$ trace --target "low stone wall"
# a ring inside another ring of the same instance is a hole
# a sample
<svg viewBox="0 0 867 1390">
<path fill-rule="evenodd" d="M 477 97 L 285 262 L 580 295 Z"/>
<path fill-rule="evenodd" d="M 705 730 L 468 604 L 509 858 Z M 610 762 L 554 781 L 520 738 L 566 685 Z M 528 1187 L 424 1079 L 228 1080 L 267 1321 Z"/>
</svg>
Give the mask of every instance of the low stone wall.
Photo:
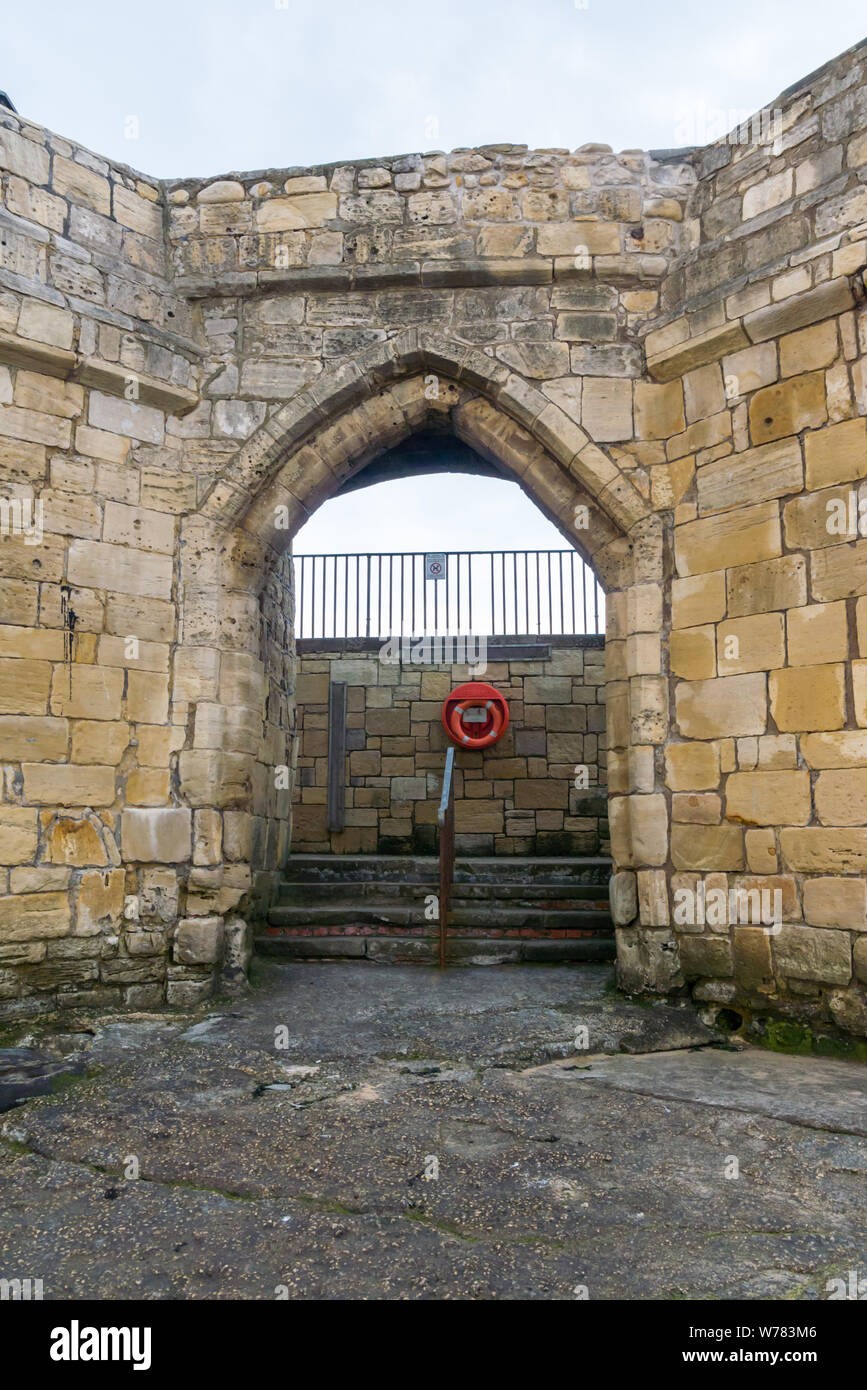
<svg viewBox="0 0 867 1390">
<path fill-rule="evenodd" d="M 492 683 L 509 701 L 510 725 L 502 740 L 483 752 L 458 751 L 455 776 L 456 844 L 461 853 L 567 855 L 609 852 L 605 764 L 604 641 L 602 637 L 535 639 L 518 660 L 511 655 L 520 645 L 509 641 L 510 659 L 496 660 L 505 650 L 491 646 L 485 674 L 471 675 L 466 665 L 421 665 L 381 660 L 379 642 L 299 642 L 297 694 L 300 739 L 291 840 L 296 852 L 371 853 L 433 852 L 436 847 L 436 819 L 445 754 L 449 742 L 441 723 L 442 701 L 455 686 L 474 678 Z M 326 825 L 329 682 L 347 683 L 346 828 L 330 834 Z"/>
</svg>

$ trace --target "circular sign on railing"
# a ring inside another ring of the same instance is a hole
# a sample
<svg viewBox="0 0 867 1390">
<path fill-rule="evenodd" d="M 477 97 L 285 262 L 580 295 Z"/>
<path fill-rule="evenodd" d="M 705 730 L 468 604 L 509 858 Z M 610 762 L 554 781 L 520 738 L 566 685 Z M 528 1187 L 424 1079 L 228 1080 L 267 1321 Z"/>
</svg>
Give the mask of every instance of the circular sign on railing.
<svg viewBox="0 0 867 1390">
<path fill-rule="evenodd" d="M 507 701 L 492 685 L 482 682 L 468 682 L 456 687 L 443 702 L 442 721 L 447 734 L 458 746 L 474 750 L 484 749 L 496 743 L 504 734 L 509 724 L 509 710 Z"/>
</svg>

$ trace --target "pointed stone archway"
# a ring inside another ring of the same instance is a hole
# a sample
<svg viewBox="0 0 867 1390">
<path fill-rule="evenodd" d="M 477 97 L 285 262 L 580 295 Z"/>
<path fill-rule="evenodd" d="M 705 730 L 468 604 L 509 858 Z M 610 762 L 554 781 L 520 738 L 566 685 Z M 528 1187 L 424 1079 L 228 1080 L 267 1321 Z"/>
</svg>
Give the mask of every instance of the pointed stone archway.
<svg viewBox="0 0 867 1390">
<path fill-rule="evenodd" d="M 191 694 L 194 745 L 179 756 L 179 793 L 198 818 L 223 818 L 222 861 L 191 869 L 190 892 L 203 891 L 229 923 L 228 976 L 236 978 L 249 954 L 250 922 L 267 910 L 288 851 L 295 728 L 291 538 L 317 507 L 378 456 L 424 428 L 448 429 L 519 484 L 592 566 L 608 594 L 607 670 L 608 744 L 615 789 L 625 784 L 625 769 L 644 758 L 644 781 L 652 777 L 653 742 L 663 742 L 668 726 L 662 682 L 649 676 L 632 685 L 632 714 L 625 647 L 660 642 L 663 551 L 661 523 L 614 460 L 554 402 L 520 376 L 447 336 L 410 330 L 342 365 L 276 411 L 226 465 L 198 513 L 185 521 L 181 539 L 179 677 Z M 666 800 L 649 786 L 650 798 L 613 797 L 610 814 L 617 867 L 631 868 L 633 838 L 660 863 L 667 853 Z M 633 831 L 632 808 L 653 818 L 652 844 L 641 820 Z"/>
</svg>

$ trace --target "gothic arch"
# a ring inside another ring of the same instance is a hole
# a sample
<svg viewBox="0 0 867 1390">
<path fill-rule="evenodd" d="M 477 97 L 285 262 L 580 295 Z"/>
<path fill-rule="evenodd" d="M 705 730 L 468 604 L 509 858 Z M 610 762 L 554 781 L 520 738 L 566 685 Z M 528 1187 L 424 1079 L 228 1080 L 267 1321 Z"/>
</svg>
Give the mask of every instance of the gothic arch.
<svg viewBox="0 0 867 1390">
<path fill-rule="evenodd" d="M 197 516 L 204 522 L 227 531 L 236 525 L 280 555 L 304 520 L 354 472 L 432 420 L 453 431 L 487 459 L 506 469 L 595 567 L 606 588 L 621 587 L 629 533 L 651 515 L 651 508 L 620 467 L 563 409 L 534 386 L 486 354 L 439 333 L 412 328 L 339 364 L 280 408 L 239 449 L 215 481 Z M 589 526 L 575 530 L 575 508 L 588 508 Z"/>
</svg>

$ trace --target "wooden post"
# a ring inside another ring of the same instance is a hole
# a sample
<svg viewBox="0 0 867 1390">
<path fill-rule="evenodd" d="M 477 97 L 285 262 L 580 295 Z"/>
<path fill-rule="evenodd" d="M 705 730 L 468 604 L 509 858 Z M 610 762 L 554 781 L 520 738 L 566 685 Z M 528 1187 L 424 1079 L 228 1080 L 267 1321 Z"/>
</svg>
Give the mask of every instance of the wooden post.
<svg viewBox="0 0 867 1390">
<path fill-rule="evenodd" d="M 329 833 L 343 831 L 345 823 L 346 737 L 347 686 L 345 682 L 331 682 L 329 685 L 328 741 L 327 796 L 327 829 Z"/>
</svg>

